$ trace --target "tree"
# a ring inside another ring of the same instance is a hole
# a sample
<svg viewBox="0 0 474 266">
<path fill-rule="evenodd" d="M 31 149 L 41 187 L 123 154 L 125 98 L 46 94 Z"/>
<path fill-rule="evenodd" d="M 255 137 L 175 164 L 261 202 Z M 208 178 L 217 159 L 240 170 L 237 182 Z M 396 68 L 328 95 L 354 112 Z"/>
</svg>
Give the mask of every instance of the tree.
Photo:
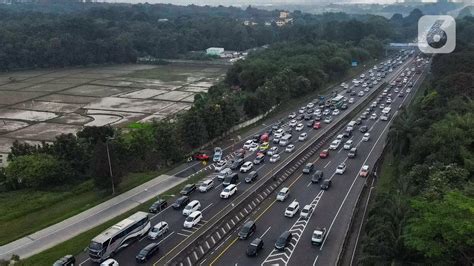
<svg viewBox="0 0 474 266">
<path fill-rule="evenodd" d="M 168 120 L 163 120 L 155 123 L 155 131 L 156 147 L 159 157 L 163 160 L 165 165 L 168 165 L 180 161 L 183 157 L 183 145 L 177 133 L 177 129 L 176 124 L 171 122 Z"/>
</svg>

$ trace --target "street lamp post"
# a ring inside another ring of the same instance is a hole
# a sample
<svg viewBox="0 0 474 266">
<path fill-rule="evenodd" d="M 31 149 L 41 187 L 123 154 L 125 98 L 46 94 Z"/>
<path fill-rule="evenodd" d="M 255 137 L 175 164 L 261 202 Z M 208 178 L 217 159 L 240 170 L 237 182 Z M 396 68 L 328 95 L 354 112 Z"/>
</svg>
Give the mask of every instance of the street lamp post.
<svg viewBox="0 0 474 266">
<path fill-rule="evenodd" d="M 106 146 L 108 162 L 109 166 L 109 170 L 112 186 L 112 195 L 116 194 L 115 193 L 115 190 L 113 174 L 112 169 L 111 161 L 109 147 L 109 141 L 115 139 L 112 137 L 107 137 L 106 140 Z"/>
</svg>

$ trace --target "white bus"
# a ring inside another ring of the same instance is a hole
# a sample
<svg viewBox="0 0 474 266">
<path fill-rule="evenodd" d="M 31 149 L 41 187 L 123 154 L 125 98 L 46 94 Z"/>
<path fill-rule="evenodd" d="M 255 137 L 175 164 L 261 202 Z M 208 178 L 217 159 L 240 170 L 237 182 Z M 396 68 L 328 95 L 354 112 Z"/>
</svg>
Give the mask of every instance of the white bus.
<svg viewBox="0 0 474 266">
<path fill-rule="evenodd" d="M 382 111 L 383 114 L 387 114 L 390 113 L 391 109 L 391 107 L 385 107 Z"/>
<path fill-rule="evenodd" d="M 356 121 L 350 121 L 348 125 L 347 126 L 346 131 L 353 131 L 354 129 L 355 124 L 356 126 Z"/>
<path fill-rule="evenodd" d="M 89 246 L 89 256 L 92 261 L 96 262 L 100 262 L 111 257 L 121 249 L 127 247 L 132 242 L 138 238 L 147 234 L 151 227 L 151 224 L 149 218 L 148 213 L 144 212 L 138 212 L 112 226 L 94 238 L 92 240 Z"/>
</svg>

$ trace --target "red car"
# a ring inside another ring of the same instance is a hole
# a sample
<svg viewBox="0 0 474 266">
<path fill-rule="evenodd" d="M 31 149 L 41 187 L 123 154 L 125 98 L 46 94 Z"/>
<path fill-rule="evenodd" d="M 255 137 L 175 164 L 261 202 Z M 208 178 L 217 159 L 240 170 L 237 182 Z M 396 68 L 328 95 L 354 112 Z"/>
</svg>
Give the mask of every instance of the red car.
<svg viewBox="0 0 474 266">
<path fill-rule="evenodd" d="M 194 154 L 193 155 L 192 157 L 194 160 L 205 161 L 209 160 L 210 157 L 204 152 L 198 152 Z"/>
<path fill-rule="evenodd" d="M 315 122 L 313 125 L 313 129 L 317 129 L 321 128 L 321 123 L 319 122 Z"/>
<path fill-rule="evenodd" d="M 320 152 L 320 158 L 321 158 L 323 159 L 328 157 L 329 155 L 329 151 L 326 149 Z"/>
</svg>

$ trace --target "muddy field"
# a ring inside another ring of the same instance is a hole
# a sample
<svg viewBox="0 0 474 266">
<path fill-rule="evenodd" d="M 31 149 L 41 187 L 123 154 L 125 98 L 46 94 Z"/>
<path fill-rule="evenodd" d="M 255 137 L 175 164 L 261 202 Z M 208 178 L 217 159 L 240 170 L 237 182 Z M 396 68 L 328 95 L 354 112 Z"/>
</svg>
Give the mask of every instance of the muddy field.
<svg viewBox="0 0 474 266">
<path fill-rule="evenodd" d="M 119 65 L 115 66 L 50 70 L 39 70 L 4 73 L 0 73 L 0 153 L 6 153 L 10 144 L 16 139 L 24 141 L 50 141 L 60 134 L 76 132 L 85 126 L 96 126 L 111 125 L 119 127 L 126 125 L 132 122 L 158 120 L 190 108 L 193 102 L 195 93 L 204 92 L 224 76 L 227 68 L 216 66 L 169 65 L 163 66 L 139 65 Z"/>
</svg>

